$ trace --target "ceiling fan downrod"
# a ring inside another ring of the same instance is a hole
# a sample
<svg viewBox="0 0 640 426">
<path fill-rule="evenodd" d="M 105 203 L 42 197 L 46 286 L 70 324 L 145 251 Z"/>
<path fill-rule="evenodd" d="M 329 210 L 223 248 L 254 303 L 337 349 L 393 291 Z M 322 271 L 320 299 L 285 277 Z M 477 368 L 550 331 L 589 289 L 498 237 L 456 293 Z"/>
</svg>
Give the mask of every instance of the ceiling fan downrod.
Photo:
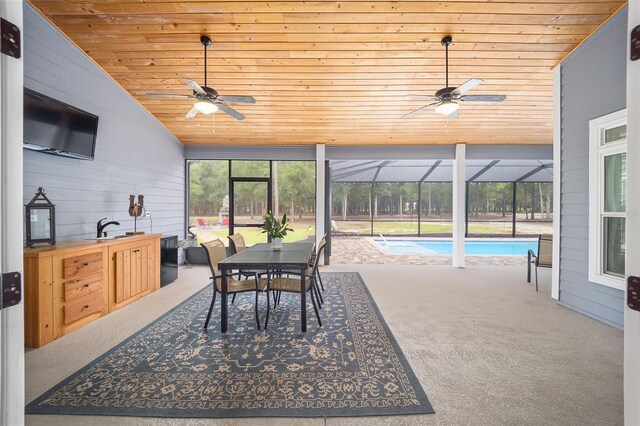
<svg viewBox="0 0 640 426">
<path fill-rule="evenodd" d="M 449 88 L 448 79 L 448 49 L 450 45 L 452 42 L 452 37 L 450 36 L 446 36 L 441 40 L 441 44 L 445 47 L 446 51 L 445 56 L 445 87 Z"/>
<path fill-rule="evenodd" d="M 211 45 L 212 43 L 211 39 L 205 35 L 201 35 L 200 41 L 204 47 L 204 86 L 207 87 L 207 47 Z"/>
</svg>

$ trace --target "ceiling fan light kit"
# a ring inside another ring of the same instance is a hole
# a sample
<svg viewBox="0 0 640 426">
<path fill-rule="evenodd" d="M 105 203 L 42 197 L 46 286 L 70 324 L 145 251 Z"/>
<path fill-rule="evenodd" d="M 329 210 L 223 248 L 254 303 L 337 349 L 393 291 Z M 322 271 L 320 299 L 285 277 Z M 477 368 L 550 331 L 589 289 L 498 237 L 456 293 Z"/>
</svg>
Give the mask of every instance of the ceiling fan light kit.
<svg viewBox="0 0 640 426">
<path fill-rule="evenodd" d="M 465 93 L 483 82 L 481 79 L 471 79 L 457 87 L 449 87 L 448 66 L 448 51 L 449 47 L 452 43 L 452 36 L 446 36 L 441 40 L 441 44 L 445 47 L 445 87 L 436 91 L 435 95 L 431 97 L 420 94 L 411 94 L 406 96 L 429 98 L 434 101 L 406 114 L 401 118 L 408 118 L 430 107 L 435 106 L 435 112 L 443 115 L 450 119 L 454 119 L 458 117 L 459 101 L 466 102 L 503 102 L 507 97 L 503 95 L 465 95 Z"/>
<path fill-rule="evenodd" d="M 438 113 L 443 115 L 448 116 L 459 109 L 459 104 L 453 101 L 446 99 L 444 101 L 437 106 L 436 105 L 435 111 Z"/>
<path fill-rule="evenodd" d="M 217 105 L 214 103 L 208 100 L 198 100 L 194 105 L 194 106 L 198 111 L 199 112 L 205 114 L 210 114 L 215 112 L 219 109 Z"/>
<path fill-rule="evenodd" d="M 250 96 L 241 96 L 237 95 L 225 96 L 219 95 L 216 90 L 207 86 L 207 47 L 211 46 L 212 42 L 208 36 L 202 34 L 200 41 L 204 48 L 204 85 L 200 86 L 197 82 L 191 79 L 182 77 L 182 79 L 192 90 L 192 95 L 185 95 L 154 93 L 148 93 L 144 96 L 150 96 L 170 98 L 195 99 L 196 101 L 189 111 L 186 113 L 185 118 L 190 119 L 196 117 L 198 113 L 207 114 L 211 114 L 220 110 L 238 120 L 244 120 L 245 116 L 229 106 L 224 102 L 235 103 L 255 104 L 256 102 L 254 98 Z"/>
</svg>

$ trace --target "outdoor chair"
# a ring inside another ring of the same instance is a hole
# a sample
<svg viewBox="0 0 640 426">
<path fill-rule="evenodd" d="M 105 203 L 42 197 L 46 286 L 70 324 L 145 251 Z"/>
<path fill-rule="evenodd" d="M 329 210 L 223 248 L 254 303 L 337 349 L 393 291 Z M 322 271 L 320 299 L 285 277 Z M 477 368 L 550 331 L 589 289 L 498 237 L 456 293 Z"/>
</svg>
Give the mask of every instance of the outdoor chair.
<svg viewBox="0 0 640 426">
<path fill-rule="evenodd" d="M 267 279 L 267 311 L 265 323 L 265 331 L 268 324 L 270 309 L 270 299 L 269 292 L 274 292 L 274 308 L 278 305 L 282 292 L 291 293 L 301 293 L 300 275 L 293 272 L 288 272 L 286 276 L 274 276 L 270 273 Z M 320 302 L 319 298 L 320 296 L 316 281 L 318 262 L 314 261 L 312 267 L 307 269 L 305 285 L 305 292 L 309 293 L 313 306 L 316 317 L 320 326 L 322 326 L 322 322 L 320 317 L 318 308 Z M 317 252 L 316 260 L 324 251 L 325 244 L 321 244 Z"/>
<path fill-rule="evenodd" d="M 527 282 L 531 282 L 531 270 L 533 264 L 535 268 L 536 291 L 538 291 L 538 267 L 552 268 L 552 256 L 553 236 L 549 234 L 544 234 L 539 236 L 538 241 L 538 250 L 536 255 L 530 248 L 528 254 L 528 259 Z"/>
<path fill-rule="evenodd" d="M 359 235 L 361 231 L 359 230 L 340 230 L 335 220 L 331 219 L 331 228 L 332 236 L 336 237 L 341 236 L 355 236 Z"/>
<path fill-rule="evenodd" d="M 226 248 L 221 240 L 218 239 L 207 242 L 201 244 L 205 251 L 210 269 L 212 274 L 213 294 L 212 300 L 205 323 L 204 328 L 207 329 L 215 302 L 217 293 L 222 293 L 222 285 L 221 274 L 217 267 L 219 262 L 227 258 Z M 266 290 L 266 284 L 265 280 L 259 280 L 256 274 L 253 279 L 239 280 L 235 279 L 232 275 L 227 275 L 227 294 L 231 294 L 235 297 L 236 294 L 246 292 L 255 292 L 255 314 L 258 331 L 260 329 L 260 323 L 258 309 L 258 294 Z"/>
<path fill-rule="evenodd" d="M 324 288 L 318 268 L 316 268 L 316 274 L 317 282 L 324 293 Z M 309 264 L 310 268 L 313 268 L 313 266 L 315 262 L 318 257 L 318 251 L 315 251 L 312 256 L 312 258 Z M 320 247 L 324 248 L 326 244 L 326 239 L 327 235 L 328 234 L 324 233 L 320 241 L 319 246 Z M 321 303 L 325 303 L 322 299 L 322 295 L 320 293 L 320 299 Z"/>
<path fill-rule="evenodd" d="M 236 254 L 246 249 L 246 244 L 244 239 L 241 234 L 236 234 L 230 235 L 228 237 L 230 244 L 231 255 Z M 242 270 L 238 271 L 239 277 L 237 278 L 248 277 L 252 277 L 266 274 L 266 271 L 262 270 Z"/>
<path fill-rule="evenodd" d="M 207 227 L 209 227 L 209 223 L 202 218 L 197 218 L 198 226 L 202 228 Z"/>
</svg>

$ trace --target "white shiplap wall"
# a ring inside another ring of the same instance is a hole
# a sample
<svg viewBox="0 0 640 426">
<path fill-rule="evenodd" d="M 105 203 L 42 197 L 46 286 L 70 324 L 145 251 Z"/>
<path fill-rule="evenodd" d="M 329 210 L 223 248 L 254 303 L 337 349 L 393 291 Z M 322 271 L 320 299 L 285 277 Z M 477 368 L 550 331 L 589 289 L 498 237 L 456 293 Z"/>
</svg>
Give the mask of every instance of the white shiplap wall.
<svg viewBox="0 0 640 426">
<path fill-rule="evenodd" d="M 182 237 L 184 233 L 185 189 L 184 150 L 181 143 L 82 52 L 29 5 L 25 1 L 24 20 L 24 83 L 26 87 L 99 116 L 99 123 L 95 159 L 91 161 L 72 159 L 24 150 L 24 203 L 31 199 L 39 186 L 44 187 L 48 196 L 56 206 L 56 231 L 59 240 L 79 239 L 95 235 L 96 220 L 104 217 L 121 222 L 120 227 L 110 227 L 108 231 L 120 233 L 133 229 L 133 219 L 127 214 L 129 194 L 145 194 L 145 208 L 152 213 L 153 231 Z M 150 219 L 138 220 L 139 230 L 150 231 Z"/>
</svg>

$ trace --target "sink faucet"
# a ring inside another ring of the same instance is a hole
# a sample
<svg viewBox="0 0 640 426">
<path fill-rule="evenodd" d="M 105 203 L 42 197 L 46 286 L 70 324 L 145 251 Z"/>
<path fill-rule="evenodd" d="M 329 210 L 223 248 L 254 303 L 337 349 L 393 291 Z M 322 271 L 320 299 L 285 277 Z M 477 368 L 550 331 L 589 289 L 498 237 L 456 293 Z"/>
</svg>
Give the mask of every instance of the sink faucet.
<svg viewBox="0 0 640 426">
<path fill-rule="evenodd" d="M 102 222 L 107 219 L 106 217 L 101 219 L 100 219 L 97 224 L 97 238 L 106 237 L 108 233 L 104 232 L 104 230 L 108 225 L 118 225 L 119 227 L 120 223 L 117 221 L 111 221 L 103 224 Z"/>
</svg>

